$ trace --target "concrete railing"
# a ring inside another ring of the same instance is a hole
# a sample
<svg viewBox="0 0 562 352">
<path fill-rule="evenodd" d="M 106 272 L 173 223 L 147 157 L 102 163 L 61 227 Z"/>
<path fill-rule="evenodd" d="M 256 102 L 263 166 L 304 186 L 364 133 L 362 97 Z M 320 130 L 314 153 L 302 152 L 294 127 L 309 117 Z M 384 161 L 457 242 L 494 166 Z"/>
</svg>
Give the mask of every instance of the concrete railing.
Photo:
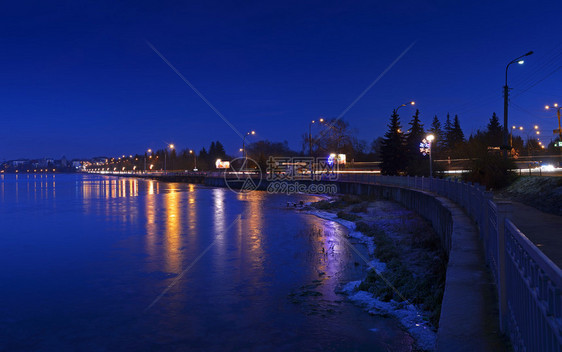
<svg viewBox="0 0 562 352">
<path fill-rule="evenodd" d="M 431 192 L 447 198 L 461 206 L 476 224 L 483 244 L 487 262 L 492 272 L 497 289 L 500 328 L 510 339 L 515 351 L 562 351 L 562 271 L 533 244 L 509 219 L 511 209 L 510 202 L 494 202 L 490 193 L 482 186 L 450 180 L 420 177 L 386 176 L 359 174 L 341 175 L 337 181 L 366 184 L 401 187 Z"/>
</svg>

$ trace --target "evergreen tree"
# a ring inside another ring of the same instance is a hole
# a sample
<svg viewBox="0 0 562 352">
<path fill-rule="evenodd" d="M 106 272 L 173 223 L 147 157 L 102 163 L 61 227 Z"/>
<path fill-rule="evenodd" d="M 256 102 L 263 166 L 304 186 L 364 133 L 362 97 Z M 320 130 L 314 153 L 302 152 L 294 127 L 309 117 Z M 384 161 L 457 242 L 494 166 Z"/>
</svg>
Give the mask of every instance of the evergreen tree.
<svg viewBox="0 0 562 352">
<path fill-rule="evenodd" d="M 432 151 L 434 155 L 434 156 L 439 153 L 440 149 L 443 144 L 444 134 L 443 130 L 441 128 L 441 124 L 437 116 L 438 115 L 435 115 L 431 124 L 431 129 L 429 130 L 434 136 L 434 140 L 432 143 Z"/>
<path fill-rule="evenodd" d="M 408 161 L 407 168 L 408 175 L 422 175 L 426 169 L 422 166 L 425 165 L 423 154 L 421 154 L 419 145 L 425 137 L 425 132 L 419 118 L 419 110 L 416 111 L 409 124 L 410 126 L 409 130 L 405 138 L 406 142 L 406 156 Z"/>
<path fill-rule="evenodd" d="M 465 141 L 465 137 L 461 127 L 460 126 L 458 115 L 455 115 L 451 132 L 450 133 L 449 148 L 450 146 L 450 154 L 454 157 L 461 157 L 466 154 L 463 149 L 463 146 Z"/>
<path fill-rule="evenodd" d="M 387 131 L 384 136 L 381 147 L 381 157 L 382 161 L 381 166 L 381 173 L 384 175 L 396 175 L 405 170 L 406 160 L 404 140 L 399 118 L 399 116 L 394 109 L 389 122 Z"/>
<path fill-rule="evenodd" d="M 450 115 L 451 114 L 447 113 L 446 120 L 444 126 L 444 137 L 442 146 L 445 151 L 449 152 L 453 148 L 454 142 L 453 136 L 452 134 L 453 126 L 450 119 Z"/>
<path fill-rule="evenodd" d="M 488 123 L 487 128 L 487 142 L 489 146 L 499 146 L 502 144 L 502 140 L 503 134 L 502 127 L 497 116 L 495 112 L 494 112 Z"/>
<path fill-rule="evenodd" d="M 457 145 L 458 143 L 462 143 L 465 141 L 465 137 L 461 127 L 460 126 L 458 115 L 455 115 L 452 130 L 453 143 L 453 147 Z"/>
<path fill-rule="evenodd" d="M 435 141 L 441 141 L 444 135 L 443 131 L 441 128 L 441 124 L 436 114 L 433 119 L 431 124 L 431 128 L 429 131 L 434 135 L 435 139 Z"/>
<path fill-rule="evenodd" d="M 216 141 L 215 144 L 215 149 L 216 157 L 221 159 L 225 157 L 226 155 L 226 153 L 223 144 L 218 141 Z"/>
</svg>

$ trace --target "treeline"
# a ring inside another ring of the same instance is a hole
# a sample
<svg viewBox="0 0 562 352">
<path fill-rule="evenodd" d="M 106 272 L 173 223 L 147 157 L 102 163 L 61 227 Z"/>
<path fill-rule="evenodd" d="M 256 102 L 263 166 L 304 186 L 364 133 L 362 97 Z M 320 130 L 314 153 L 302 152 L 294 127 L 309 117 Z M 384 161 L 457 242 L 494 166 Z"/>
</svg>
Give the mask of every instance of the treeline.
<svg viewBox="0 0 562 352">
<path fill-rule="evenodd" d="M 101 167 L 117 171 L 154 171 L 161 170 L 174 171 L 211 170 L 215 169 L 215 162 L 217 159 L 228 160 L 232 156 L 228 156 L 223 145 L 220 141 L 215 141 L 210 144 L 209 149 L 203 148 L 198 152 L 187 148 L 180 150 L 173 148 L 160 149 L 140 154 L 119 157 L 109 159 L 107 163 Z M 94 165 L 88 168 L 95 169 L 100 168 L 100 165 Z"/>
<path fill-rule="evenodd" d="M 321 119 L 311 124 L 308 132 L 303 134 L 299 151 L 290 148 L 287 141 L 277 142 L 266 140 L 255 141 L 246 145 L 246 155 L 256 161 L 265 171 L 268 157 L 283 157 L 304 156 L 325 157 L 332 153 L 346 154 L 348 163 L 368 161 L 381 161 L 381 172 L 386 175 L 429 175 L 429 157 L 420 153 L 420 142 L 430 134 L 434 136 L 431 148 L 432 158 L 441 162 L 434 163 L 433 171 L 439 171 L 448 164 L 441 161 L 453 159 L 471 159 L 471 168 L 484 180 L 492 171 L 486 169 L 482 164 L 496 163 L 498 167 L 504 168 L 509 167 L 504 160 L 496 160 L 500 153 L 499 148 L 503 143 L 503 130 L 496 113 L 492 114 L 485 129 L 477 131 L 466 138 L 461 126 L 459 116 L 447 114 L 443 122 L 435 115 L 427 129 L 421 121 L 420 111 L 416 110 L 407 123 L 403 126 L 398 113 L 394 110 L 390 118 L 385 135 L 375 138 L 371 143 L 358 139 L 356 132 L 345 119 Z M 104 167 L 111 170 L 169 170 L 192 170 L 197 169 L 203 171 L 215 170 L 216 159 L 229 160 L 244 156 L 242 150 L 238 150 L 233 154 L 228 154 L 220 141 L 213 141 L 208 149 L 204 148 L 197 152 L 189 149 L 177 150 L 172 148 L 156 150 L 150 153 L 139 154 L 110 159 Z M 510 137 L 513 147 L 511 154 L 516 157 L 556 151 L 552 142 L 548 147 L 544 145 L 534 136 L 529 135 L 525 142 L 521 136 L 515 135 Z M 97 165 L 91 168 L 101 167 Z"/>
<path fill-rule="evenodd" d="M 438 158 L 461 158 L 464 152 L 465 137 L 457 114 L 451 121 L 450 114 L 447 114 L 443 127 L 438 117 L 434 116 L 430 128 L 426 131 L 420 120 L 420 113 L 417 109 L 407 126 L 407 131 L 403 128 L 398 114 L 395 110 L 390 118 L 387 131 L 380 142 L 381 173 L 385 175 L 429 175 L 429 165 L 428 156 L 424 156 L 420 151 L 420 144 L 430 133 L 435 138 L 431 144 L 431 152 L 434 160 Z"/>
</svg>

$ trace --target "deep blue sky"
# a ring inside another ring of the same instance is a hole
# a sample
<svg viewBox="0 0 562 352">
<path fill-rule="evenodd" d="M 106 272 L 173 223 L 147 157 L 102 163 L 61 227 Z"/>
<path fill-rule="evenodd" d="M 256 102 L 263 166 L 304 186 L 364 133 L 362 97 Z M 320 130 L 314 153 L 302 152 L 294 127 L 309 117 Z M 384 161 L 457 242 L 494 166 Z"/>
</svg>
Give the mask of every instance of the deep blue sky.
<svg viewBox="0 0 562 352">
<path fill-rule="evenodd" d="M 160 2 L 74 1 L 1 4 L 0 12 L 0 118 L 1 124 L 0 159 L 65 156 L 72 158 L 139 153 L 148 148 L 161 148 L 168 142 L 198 150 L 213 140 L 221 140 L 232 155 L 242 144 L 237 135 L 148 47 L 148 40 L 241 131 L 256 130 L 258 139 L 287 140 L 293 149 L 300 149 L 301 135 L 307 131 L 310 119 L 337 116 L 413 41 L 415 45 L 344 117 L 358 132 L 359 137 L 368 141 L 384 133 L 391 110 L 401 103 L 414 99 L 427 126 L 436 113 L 443 121 L 447 112 L 458 115 L 466 135 L 485 125 L 494 110 L 502 120 L 504 67 L 510 60 L 532 49 L 536 52 L 523 64 L 510 67 L 510 86 L 514 87 L 509 121 L 526 127 L 538 122 L 548 142 L 557 123 L 553 112 L 546 113 L 543 105 L 557 101 L 562 103 L 562 69 L 547 76 L 562 64 L 562 1 L 416 1 L 406 2 L 263 2 Z M 402 123 L 408 121 L 414 109 L 401 108 Z"/>
</svg>

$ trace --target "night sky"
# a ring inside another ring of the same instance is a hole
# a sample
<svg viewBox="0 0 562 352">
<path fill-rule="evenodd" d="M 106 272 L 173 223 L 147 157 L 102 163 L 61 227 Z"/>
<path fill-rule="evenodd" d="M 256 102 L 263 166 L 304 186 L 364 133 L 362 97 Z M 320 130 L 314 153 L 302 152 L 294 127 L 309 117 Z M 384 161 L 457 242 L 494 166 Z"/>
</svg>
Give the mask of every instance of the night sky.
<svg viewBox="0 0 562 352">
<path fill-rule="evenodd" d="M 132 2 L 102 1 L 80 2 L 3 2 L 0 9 L 0 118 L 1 124 L 0 161 L 21 158 L 61 157 L 76 158 L 130 154 L 164 147 L 166 143 L 197 150 L 218 139 L 232 155 L 241 147 L 241 138 L 147 45 L 150 41 L 240 132 L 257 131 L 254 139 L 287 140 L 293 149 L 301 149 L 301 138 L 312 118 L 339 116 L 410 44 L 416 43 L 344 116 L 361 138 L 369 142 L 383 134 L 394 107 L 415 99 L 426 127 L 436 113 L 443 122 L 447 112 L 458 115 L 466 135 L 485 126 L 494 110 L 503 122 L 502 89 L 506 63 L 532 49 L 535 53 L 522 65 L 511 65 L 509 74 L 512 91 L 510 125 L 539 125 L 547 142 L 558 124 L 554 112 L 545 112 L 544 105 L 562 101 L 562 68 L 562 7 L 561 1 L 467 1 L 415 1 L 407 2 L 272 2 Z M 408 107 L 400 109 L 403 125 L 409 120 L 415 109 Z"/>
</svg>

